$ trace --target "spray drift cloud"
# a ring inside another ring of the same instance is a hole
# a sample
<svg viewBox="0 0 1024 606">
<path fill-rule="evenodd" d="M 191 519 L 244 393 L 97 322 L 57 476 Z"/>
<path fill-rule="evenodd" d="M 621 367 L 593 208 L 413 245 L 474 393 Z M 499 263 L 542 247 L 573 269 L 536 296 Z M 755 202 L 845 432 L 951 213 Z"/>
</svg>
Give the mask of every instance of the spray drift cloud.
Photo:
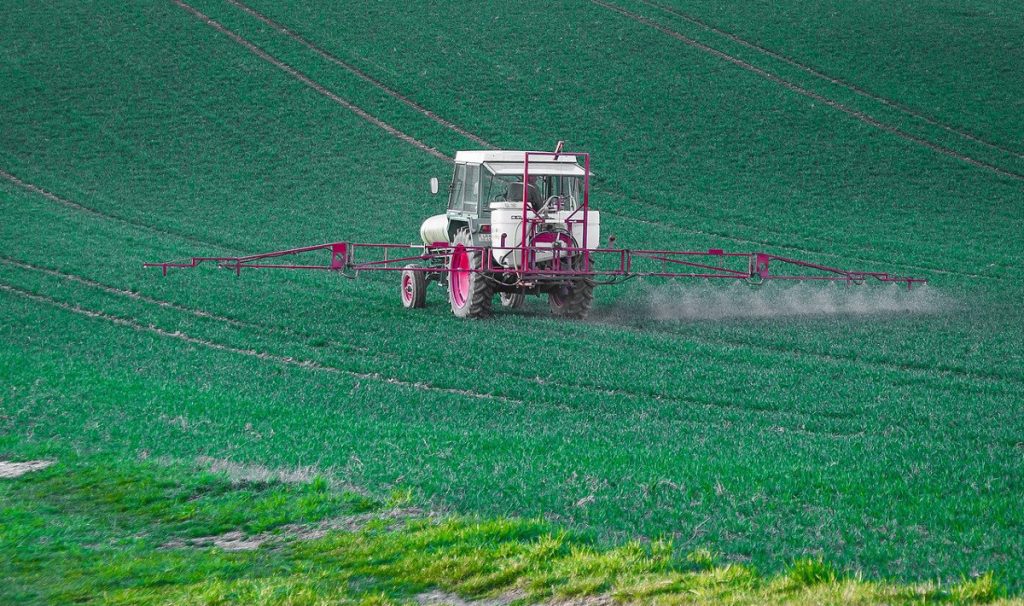
<svg viewBox="0 0 1024 606">
<path fill-rule="evenodd" d="M 848 286 L 836 284 L 785 284 L 771 283 L 755 287 L 738 283 L 723 285 L 673 283 L 656 285 L 641 283 L 613 304 L 595 310 L 591 317 L 598 321 L 684 321 L 810 317 L 819 316 L 860 316 L 882 314 L 918 314 L 937 313 L 955 308 L 952 299 L 925 285 L 911 290 L 894 285 L 880 285 Z"/>
</svg>

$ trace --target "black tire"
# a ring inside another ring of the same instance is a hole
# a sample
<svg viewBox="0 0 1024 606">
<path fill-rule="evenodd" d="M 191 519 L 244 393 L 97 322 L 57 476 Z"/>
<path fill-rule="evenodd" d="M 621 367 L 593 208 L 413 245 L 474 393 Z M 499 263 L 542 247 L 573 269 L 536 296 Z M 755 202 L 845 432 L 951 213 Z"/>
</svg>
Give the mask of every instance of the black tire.
<svg viewBox="0 0 1024 606">
<path fill-rule="evenodd" d="M 558 290 L 549 292 L 549 306 L 553 315 L 564 318 L 581 320 L 586 318 L 592 306 L 594 285 L 593 281 L 587 278 L 578 278 L 562 286 Z M 574 267 L 579 263 L 578 258 L 574 260 Z"/>
<path fill-rule="evenodd" d="M 500 295 L 500 299 L 502 306 L 511 309 L 518 309 L 524 306 L 525 300 L 525 294 L 521 292 L 510 293 L 508 292 L 502 292 Z"/>
<path fill-rule="evenodd" d="M 403 306 L 407 309 L 421 308 L 425 307 L 426 290 L 427 288 L 426 275 L 424 271 L 412 271 L 412 268 L 417 268 L 418 266 L 414 264 L 408 264 L 401 273 L 400 294 Z"/>
<path fill-rule="evenodd" d="M 449 300 L 454 316 L 462 318 L 491 318 L 494 289 L 492 282 L 478 270 L 483 266 L 481 250 L 467 250 L 462 247 L 472 246 L 472 240 L 468 227 L 462 227 L 456 233 L 452 241 L 453 251 L 449 261 L 448 282 Z"/>
</svg>

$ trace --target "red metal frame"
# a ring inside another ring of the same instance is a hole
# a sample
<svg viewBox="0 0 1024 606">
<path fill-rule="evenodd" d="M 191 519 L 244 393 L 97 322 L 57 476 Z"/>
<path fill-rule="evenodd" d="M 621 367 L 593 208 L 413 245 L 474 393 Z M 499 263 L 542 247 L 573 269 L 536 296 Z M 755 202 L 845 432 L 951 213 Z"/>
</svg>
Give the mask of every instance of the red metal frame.
<svg viewBox="0 0 1024 606">
<path fill-rule="evenodd" d="M 608 284 L 635 277 L 729 279 L 754 281 L 785 280 L 842 282 L 856 285 L 872 278 L 880 282 L 906 284 L 907 288 L 926 283 L 927 279 L 892 275 L 886 272 L 871 272 L 848 270 L 761 252 L 725 252 L 720 249 L 697 251 L 641 250 L 606 248 L 590 248 L 588 240 L 590 155 L 586 152 L 563 152 L 560 145 L 554 152 L 529 151 L 524 153 L 522 242 L 516 247 L 499 246 L 483 247 L 457 245 L 467 251 L 478 251 L 485 261 L 480 269 L 470 271 L 492 274 L 517 275 L 517 284 L 526 285 L 576 278 L 605 279 Z M 193 257 L 188 261 L 144 263 L 144 267 L 160 267 L 165 276 L 169 268 L 192 268 L 204 263 L 212 263 L 240 274 L 242 269 L 282 269 L 323 270 L 345 272 L 412 270 L 433 273 L 450 273 L 449 261 L 457 247 L 443 241 L 429 245 L 335 242 L 240 257 Z M 544 218 L 529 219 L 529 166 L 531 157 L 557 157 L 562 155 L 582 157 L 584 162 L 583 204 L 564 220 L 570 234 L 573 223 L 582 222 L 583 237 L 579 247 L 557 247 L 551 267 L 537 267 L 537 253 L 552 253 L 552 247 L 530 246 L 531 224 L 544 223 Z M 331 256 L 329 264 L 268 263 L 266 260 L 315 252 L 328 250 Z M 521 252 L 519 267 L 510 268 L 495 264 L 492 250 Z M 814 273 L 773 275 L 769 269 L 774 262 Z M 582 255 L 582 267 L 563 266 L 561 260 L 578 255 Z M 370 260 L 357 259 L 357 251 L 375 251 Z M 428 266 L 412 268 L 404 267 L 413 262 L 427 262 Z M 582 210 L 582 220 L 572 218 Z M 408 254 L 392 257 L 397 250 Z"/>
<path fill-rule="evenodd" d="M 570 267 L 538 268 L 534 265 L 515 268 L 509 268 L 494 264 L 488 250 L 520 250 L 526 253 L 551 252 L 548 248 L 531 247 L 480 247 L 458 245 L 468 252 L 476 251 L 489 261 L 481 268 L 469 272 L 494 274 L 518 274 L 522 283 L 559 281 L 568 278 L 606 278 L 615 282 L 634 277 L 691 278 L 744 280 L 757 282 L 775 280 L 826 281 L 860 284 L 871 278 L 880 282 L 906 284 L 909 290 L 913 285 L 926 283 L 927 279 L 892 275 L 888 273 L 848 270 L 762 252 L 728 252 L 718 249 L 699 251 L 638 250 L 605 248 L 588 250 L 594 261 L 582 270 Z M 215 263 L 219 266 L 240 273 L 242 269 L 294 269 L 350 272 L 406 270 L 444 274 L 453 271 L 447 263 L 456 248 L 444 242 L 431 245 L 412 245 L 338 242 L 240 257 L 193 257 L 187 261 L 145 263 L 143 267 L 160 267 L 165 275 L 170 268 L 193 268 L 204 263 Z M 319 251 L 330 250 L 330 262 L 322 265 L 265 263 L 267 259 Z M 796 267 L 817 272 L 809 275 L 792 274 L 774 275 L 770 270 L 772 263 Z M 356 258 L 356 251 L 377 251 L 372 259 L 362 260 Z M 406 268 L 407 263 L 436 261 L 434 266 Z M 585 252 L 587 248 L 564 248 L 568 255 Z M 734 267 L 725 266 L 724 260 L 741 260 L 746 262 Z M 391 256 L 397 250 L 419 253 Z M 718 259 L 718 264 L 694 259 Z M 669 268 L 692 268 L 699 271 L 674 270 Z M 614 263 L 605 268 L 601 260 Z"/>
</svg>

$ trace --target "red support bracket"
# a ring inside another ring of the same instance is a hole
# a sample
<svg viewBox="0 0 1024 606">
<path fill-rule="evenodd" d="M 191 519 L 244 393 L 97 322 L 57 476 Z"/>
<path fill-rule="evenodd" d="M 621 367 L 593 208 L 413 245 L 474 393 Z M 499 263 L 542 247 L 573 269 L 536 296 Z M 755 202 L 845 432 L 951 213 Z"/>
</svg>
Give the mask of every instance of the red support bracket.
<svg viewBox="0 0 1024 606">
<path fill-rule="evenodd" d="M 335 270 L 343 270 L 347 266 L 349 261 L 348 256 L 348 248 L 347 243 L 342 242 L 338 243 L 334 243 L 331 249 L 332 253 L 330 269 Z"/>
<path fill-rule="evenodd" d="M 753 260 L 753 266 L 751 269 L 751 276 L 756 274 L 762 279 L 768 279 L 769 275 L 769 266 L 770 256 L 763 253 L 755 253 Z"/>
</svg>

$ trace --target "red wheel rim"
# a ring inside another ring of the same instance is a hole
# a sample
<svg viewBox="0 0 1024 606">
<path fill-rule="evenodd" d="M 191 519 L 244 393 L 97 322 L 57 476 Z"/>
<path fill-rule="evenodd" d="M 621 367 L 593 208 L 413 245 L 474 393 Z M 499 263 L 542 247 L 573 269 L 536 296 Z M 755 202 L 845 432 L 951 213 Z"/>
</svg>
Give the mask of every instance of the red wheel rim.
<svg viewBox="0 0 1024 606">
<path fill-rule="evenodd" d="M 565 301 L 564 297 L 562 296 L 560 292 L 551 292 L 549 295 L 551 302 L 557 307 L 561 307 L 564 305 Z"/>
<path fill-rule="evenodd" d="M 413 275 L 407 273 L 402 276 L 401 291 L 403 301 L 406 305 L 411 304 L 413 297 Z"/>
<path fill-rule="evenodd" d="M 463 246 L 459 245 L 453 253 L 451 263 L 451 271 L 449 275 L 451 299 L 454 305 L 460 308 L 465 306 L 468 299 L 470 276 L 469 258 Z"/>
</svg>

